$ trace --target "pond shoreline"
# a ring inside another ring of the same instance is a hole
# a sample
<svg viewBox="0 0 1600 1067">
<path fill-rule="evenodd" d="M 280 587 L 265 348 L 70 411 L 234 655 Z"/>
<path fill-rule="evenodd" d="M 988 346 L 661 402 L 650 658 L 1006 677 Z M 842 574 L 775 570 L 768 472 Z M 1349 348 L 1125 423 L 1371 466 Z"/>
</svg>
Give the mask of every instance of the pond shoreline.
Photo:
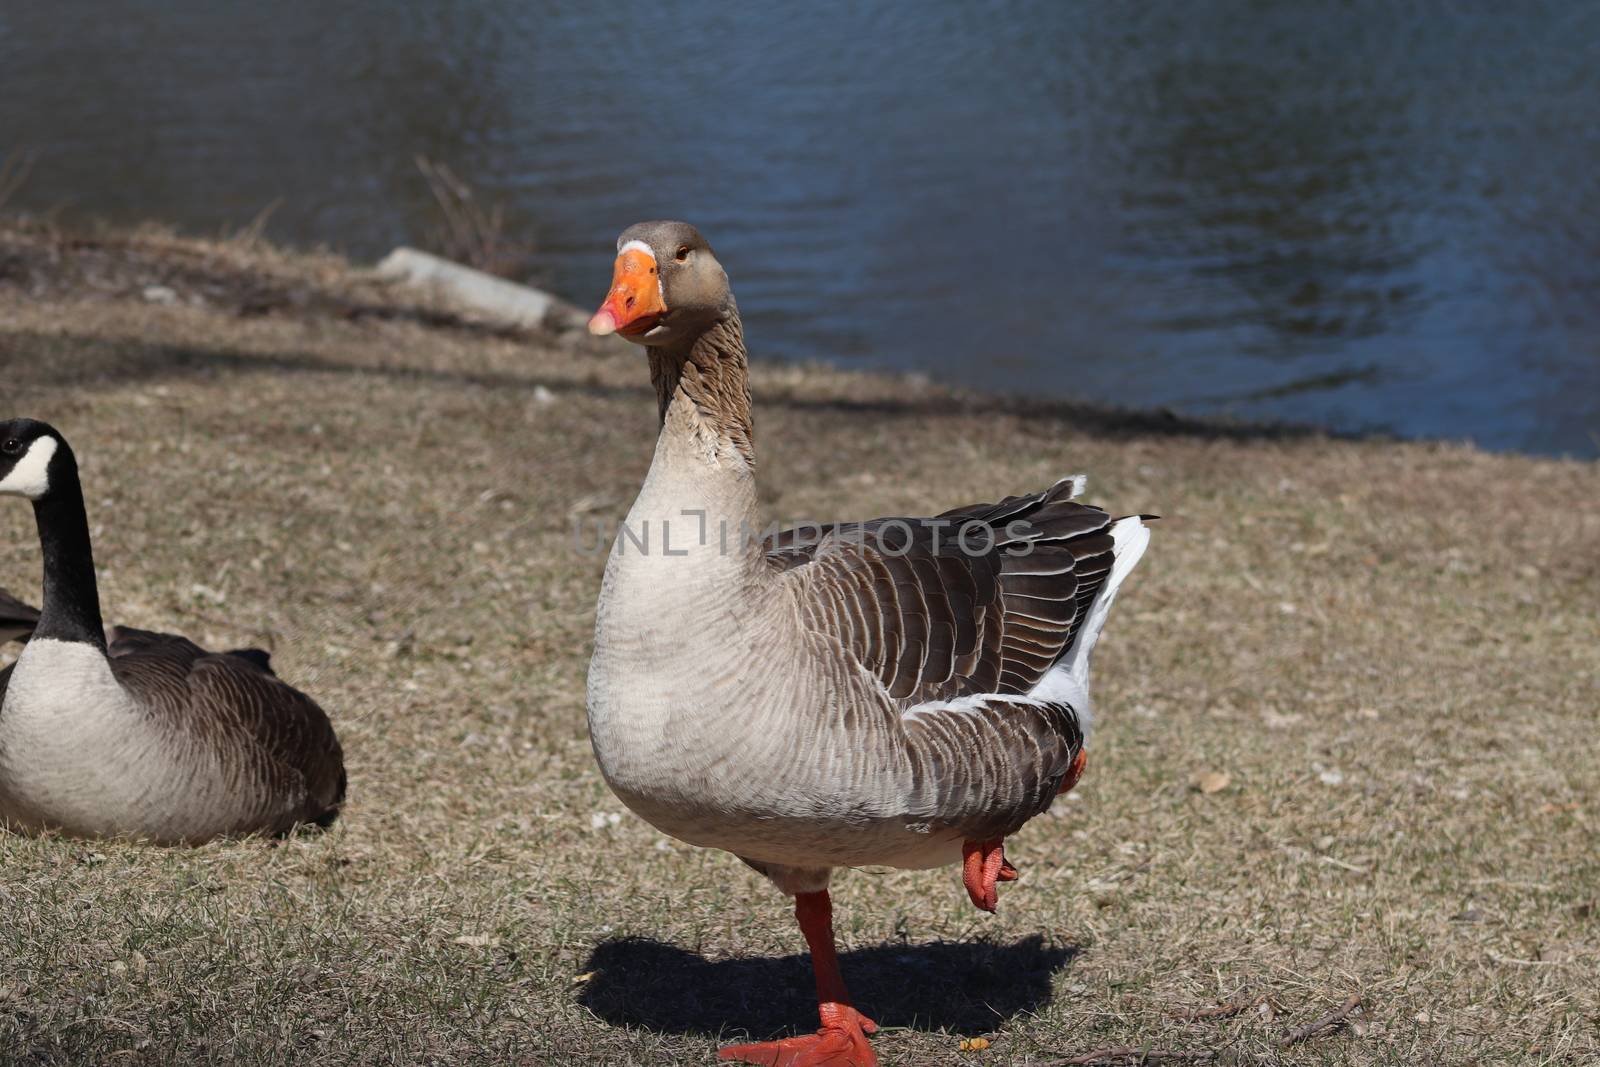
<svg viewBox="0 0 1600 1067">
<path fill-rule="evenodd" d="M 546 324 L 508 322 L 504 311 L 478 309 L 412 280 L 391 257 L 367 266 L 325 250 L 297 250 L 274 245 L 249 234 L 227 240 L 182 236 L 158 222 L 130 228 L 102 224 L 69 231 L 23 216 L 0 217 L 0 291 L 57 301 L 118 299 L 231 313 L 241 317 L 380 319 L 414 321 L 422 325 L 612 355 L 628 351 L 619 340 L 598 342 L 579 336 L 585 312 L 563 294 L 507 283 L 554 307 Z M 1384 432 L 1360 433 L 1298 423 L 1181 414 L 1168 408 L 1142 408 L 977 389 L 936 380 L 925 373 L 850 369 L 828 364 L 763 361 L 758 338 L 752 341 L 753 380 L 758 391 L 765 380 L 823 380 L 848 393 L 847 382 L 856 382 L 863 397 L 915 396 L 919 404 L 1072 421 L 1090 432 L 1192 436 L 1236 439 L 1362 441 L 1481 450 L 1470 442 L 1406 438 Z"/>
</svg>

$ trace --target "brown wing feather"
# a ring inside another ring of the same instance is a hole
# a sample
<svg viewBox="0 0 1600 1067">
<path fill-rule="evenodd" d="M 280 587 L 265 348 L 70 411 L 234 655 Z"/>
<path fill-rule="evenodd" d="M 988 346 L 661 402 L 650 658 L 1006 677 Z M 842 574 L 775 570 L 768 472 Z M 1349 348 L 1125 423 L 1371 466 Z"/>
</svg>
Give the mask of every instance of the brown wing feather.
<svg viewBox="0 0 1600 1067">
<path fill-rule="evenodd" d="M 992 696 L 971 708 L 953 709 L 940 705 L 905 716 L 911 743 L 907 748 L 927 771 L 919 777 L 919 795 L 913 799 L 913 813 L 941 826 L 959 830 L 964 839 L 982 841 L 1005 838 L 1051 805 L 1084 743 L 1077 713 L 1065 704 Z M 974 790 L 973 782 L 987 782 L 994 788 Z M 967 774 L 947 773 L 954 768 L 966 768 Z"/>
<path fill-rule="evenodd" d="M 32 633 L 39 619 L 39 611 L 12 596 L 6 589 L 0 587 L 0 645 L 18 640 L 26 640 Z"/>
<path fill-rule="evenodd" d="M 1078 483 L 1066 480 L 1041 493 L 955 509 L 931 519 L 886 519 L 781 532 L 766 545 L 770 564 L 799 584 L 808 626 L 829 636 L 862 666 L 873 673 L 900 707 L 980 693 L 1027 694 L 1064 655 L 1109 571 L 1112 560 L 1111 518 L 1101 509 L 1069 500 Z"/>
<path fill-rule="evenodd" d="M 210 653 L 182 637 L 118 627 L 110 643 L 111 667 L 116 678 L 149 712 L 225 754 L 239 753 L 238 775 L 258 778 L 275 792 L 303 793 L 304 801 L 288 822 L 332 823 L 344 798 L 345 780 L 342 751 L 329 719 L 316 702 L 272 675 L 264 653 Z"/>
</svg>

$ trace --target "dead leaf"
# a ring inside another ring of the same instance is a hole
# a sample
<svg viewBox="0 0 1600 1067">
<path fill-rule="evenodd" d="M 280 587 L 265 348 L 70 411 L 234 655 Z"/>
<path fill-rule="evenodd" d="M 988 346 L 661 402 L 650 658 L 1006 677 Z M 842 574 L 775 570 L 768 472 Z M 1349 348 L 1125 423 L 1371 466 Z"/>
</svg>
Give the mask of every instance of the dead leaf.
<svg viewBox="0 0 1600 1067">
<path fill-rule="evenodd" d="M 976 1037 L 977 1038 L 963 1039 L 960 1044 L 959 1050 L 963 1052 L 968 1052 L 981 1051 L 987 1049 L 991 1043 L 986 1038 Z"/>
<path fill-rule="evenodd" d="M 1231 782 L 1231 776 L 1223 772 L 1212 771 L 1198 774 L 1192 779 L 1191 784 L 1193 788 L 1206 795 L 1214 794 L 1228 787 Z"/>
<path fill-rule="evenodd" d="M 584 984 L 595 978 L 598 972 L 594 971 L 590 971 L 577 975 L 573 977 L 570 984 L 575 986 Z"/>
<path fill-rule="evenodd" d="M 453 939 L 453 943 L 470 947 L 486 948 L 498 945 L 497 939 L 487 935 L 477 935 L 462 935 Z"/>
</svg>

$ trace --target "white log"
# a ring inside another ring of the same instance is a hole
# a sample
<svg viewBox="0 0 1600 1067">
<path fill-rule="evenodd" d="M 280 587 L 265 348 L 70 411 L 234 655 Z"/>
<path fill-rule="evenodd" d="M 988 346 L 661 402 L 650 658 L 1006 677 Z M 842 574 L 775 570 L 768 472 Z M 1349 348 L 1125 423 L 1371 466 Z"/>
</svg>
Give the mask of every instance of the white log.
<svg viewBox="0 0 1600 1067">
<path fill-rule="evenodd" d="M 409 247 L 398 247 L 374 268 L 379 278 L 424 288 L 440 294 L 483 317 L 505 325 L 520 327 L 552 326 L 570 328 L 582 325 L 587 319 L 578 308 L 547 292 L 515 283 Z"/>
</svg>

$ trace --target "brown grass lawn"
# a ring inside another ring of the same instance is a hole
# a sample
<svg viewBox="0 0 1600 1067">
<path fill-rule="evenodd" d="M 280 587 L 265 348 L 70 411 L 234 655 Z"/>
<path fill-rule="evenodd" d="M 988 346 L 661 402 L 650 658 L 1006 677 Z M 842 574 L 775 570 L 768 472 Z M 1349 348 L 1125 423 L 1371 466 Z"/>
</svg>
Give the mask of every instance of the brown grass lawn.
<svg viewBox="0 0 1600 1067">
<path fill-rule="evenodd" d="M 636 353 L 574 336 L 505 335 L 380 289 L 338 260 L 143 234 L 74 240 L 15 226 L 0 230 L 0 410 L 55 421 L 82 457 L 108 618 L 227 644 L 265 643 L 283 672 L 329 707 L 348 751 L 353 799 L 332 833 L 184 849 L 0 835 L 0 1062 L 37 1064 L 710 1064 L 718 1041 L 811 1029 L 809 971 L 785 901 L 732 857 L 677 845 L 624 811 L 599 779 L 586 738 L 582 697 L 601 559 L 572 548 L 573 517 L 619 519 L 647 467 L 654 430 L 653 399 Z M 1600 1063 L 1600 467 L 1436 445 L 1344 440 L 983 398 L 906 380 L 760 365 L 756 385 L 764 485 L 774 516 L 811 519 L 929 512 L 1089 472 L 1091 500 L 1166 516 L 1120 601 L 1097 664 L 1101 727 L 1080 789 L 1011 842 L 1022 875 L 991 918 L 971 909 L 955 872 L 844 871 L 835 882 L 844 967 L 860 1005 L 886 1027 L 876 1044 L 885 1065 L 1061 1064 L 1114 1045 L 1191 1053 L 1196 1062 L 1345 1064 Z M 25 503 L 0 505 L 0 585 L 37 595 L 38 549 Z M 1282 1049 L 1284 1036 L 1354 997 L 1348 1023 Z M 609 268 L 597 244 L 595 297 Z"/>
</svg>

